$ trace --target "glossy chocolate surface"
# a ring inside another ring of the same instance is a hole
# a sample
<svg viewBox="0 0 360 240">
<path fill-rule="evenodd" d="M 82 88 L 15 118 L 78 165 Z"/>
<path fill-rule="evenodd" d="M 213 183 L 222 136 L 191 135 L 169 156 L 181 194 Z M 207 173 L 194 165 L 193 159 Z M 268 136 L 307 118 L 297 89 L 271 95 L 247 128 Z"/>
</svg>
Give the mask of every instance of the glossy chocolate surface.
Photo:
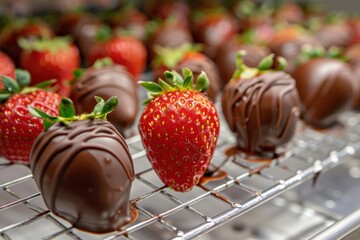
<svg viewBox="0 0 360 240">
<path fill-rule="evenodd" d="M 348 62 L 352 68 L 356 76 L 356 85 L 353 103 L 353 107 L 357 110 L 360 110 L 360 44 L 356 44 L 351 46 L 345 51 L 345 55 L 348 59 Z"/>
<path fill-rule="evenodd" d="M 233 41 L 223 45 L 219 48 L 215 61 L 218 67 L 221 77 L 222 83 L 225 85 L 232 77 L 236 69 L 236 55 L 239 50 L 243 50 L 247 53 L 243 58 L 244 64 L 249 67 L 257 67 L 258 63 L 265 57 L 270 54 L 270 50 L 266 47 L 256 45 L 244 44 L 240 44 Z"/>
<path fill-rule="evenodd" d="M 116 130 L 113 125 L 106 121 L 98 119 L 96 120 L 88 120 L 75 122 L 67 126 L 58 123 L 39 135 L 33 146 L 30 158 L 31 169 L 36 183 L 41 192 L 47 207 L 55 214 L 69 221 L 77 228 L 93 232 L 107 232 L 115 230 L 133 220 L 132 207 L 129 201 L 131 184 L 134 179 L 134 170 L 131 155 L 124 138 Z"/>
<path fill-rule="evenodd" d="M 339 47 L 347 47 L 351 42 L 351 32 L 349 28 L 344 24 L 334 24 L 332 25 L 327 25 L 323 27 L 318 31 L 316 33 L 316 38 L 323 47 L 327 49 L 334 46 Z"/>
<path fill-rule="evenodd" d="M 271 72 L 249 79 L 232 81 L 227 84 L 223 90 L 222 103 L 222 107 L 225 118 L 231 130 L 236 133 L 238 147 L 245 152 L 263 154 L 274 153 L 276 148 L 289 142 L 294 135 L 299 117 L 300 105 L 300 100 L 294 81 L 291 76 L 283 72 Z"/>
<path fill-rule="evenodd" d="M 307 123 L 315 127 L 322 128 L 329 127 L 337 123 L 338 117 L 339 114 L 351 107 L 352 100 L 356 82 L 355 76 L 349 65 L 337 59 L 317 58 L 318 59 L 313 59 L 301 65 L 293 72 L 293 76 L 296 81 L 296 85 L 302 102 L 302 117 Z"/>
<path fill-rule="evenodd" d="M 137 88 L 136 84 L 130 75 L 123 66 L 117 65 L 108 66 L 97 69 L 88 69 L 81 78 L 77 81 L 73 87 L 70 97 L 73 100 L 77 113 L 91 112 L 96 104 L 95 96 L 99 96 L 106 100 L 113 96 L 117 96 L 119 100 L 117 108 L 107 116 L 107 119 L 116 127 L 119 132 L 122 132 L 133 123 L 137 115 L 139 105 L 137 93 Z"/>
</svg>

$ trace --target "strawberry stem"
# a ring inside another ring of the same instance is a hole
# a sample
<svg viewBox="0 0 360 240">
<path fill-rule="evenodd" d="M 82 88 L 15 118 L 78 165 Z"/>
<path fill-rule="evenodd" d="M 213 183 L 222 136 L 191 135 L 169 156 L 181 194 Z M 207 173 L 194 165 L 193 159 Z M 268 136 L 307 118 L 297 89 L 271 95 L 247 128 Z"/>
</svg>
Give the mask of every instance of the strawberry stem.
<svg viewBox="0 0 360 240">
<path fill-rule="evenodd" d="M 79 115 L 75 115 L 75 109 L 72 100 L 67 98 L 62 98 L 61 102 L 59 106 L 59 116 L 51 116 L 40 110 L 29 105 L 28 108 L 30 113 L 35 117 L 44 119 L 44 129 L 46 130 L 56 123 L 61 123 L 67 125 L 73 122 L 82 120 L 93 119 L 102 119 L 106 120 L 106 116 L 116 108 L 118 104 L 118 97 L 114 96 L 110 98 L 105 102 L 101 97 L 96 96 L 95 98 L 97 102 L 92 113 L 86 113 Z"/>
<path fill-rule="evenodd" d="M 309 45 L 307 44 L 302 47 L 301 52 L 297 60 L 298 64 L 304 63 L 312 59 L 317 58 L 329 58 L 338 59 L 346 62 L 348 60 L 347 58 L 338 47 L 332 47 L 327 50 L 326 50 L 322 47 Z"/>
</svg>

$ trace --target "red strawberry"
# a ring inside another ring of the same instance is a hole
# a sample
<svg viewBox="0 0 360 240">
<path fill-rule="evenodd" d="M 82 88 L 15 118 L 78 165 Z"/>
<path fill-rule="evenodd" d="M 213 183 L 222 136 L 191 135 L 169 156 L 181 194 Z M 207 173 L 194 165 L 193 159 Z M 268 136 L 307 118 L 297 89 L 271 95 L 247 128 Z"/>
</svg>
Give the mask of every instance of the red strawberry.
<svg viewBox="0 0 360 240">
<path fill-rule="evenodd" d="M 18 39 L 23 38 L 27 39 L 32 40 L 39 38 L 49 38 L 54 36 L 54 34 L 50 27 L 46 23 L 39 21 L 29 21 L 25 23 L 18 21 L 20 22 L 15 22 L 11 25 L 6 28 L 2 34 L 1 49 L 6 53 L 12 58 L 16 65 L 19 65 L 20 57 L 22 50 L 18 43 Z"/>
<path fill-rule="evenodd" d="M 213 104 L 200 92 L 205 91 L 209 84 L 209 80 L 204 72 L 200 74 L 195 85 L 193 82 L 192 72 L 185 68 L 183 72 L 184 79 L 175 71 L 164 73 L 167 82 L 160 79 L 158 84 L 151 82 L 140 82 L 140 84 L 149 90 L 149 95 L 152 96 L 142 114 L 139 123 L 139 130 L 143 145 L 146 151 L 148 158 L 157 174 L 164 183 L 175 190 L 181 192 L 188 191 L 201 179 L 207 168 L 213 155 L 217 142 L 219 131 L 219 121 L 217 112 Z"/>
<path fill-rule="evenodd" d="M 21 40 L 20 42 L 24 50 L 21 56 L 21 67 L 29 71 L 33 80 L 32 84 L 36 84 L 50 79 L 54 79 L 57 81 L 58 93 L 63 96 L 68 96 L 70 92 L 70 87 L 68 83 L 73 77 L 72 72 L 80 66 L 80 58 L 78 49 L 67 41 L 66 38 L 54 38 L 52 39 L 40 39 L 36 41 L 31 41 Z"/>
<path fill-rule="evenodd" d="M 195 79 L 203 70 L 208 77 L 210 81 L 210 86 L 206 92 L 206 93 L 211 99 L 215 101 L 217 95 L 219 94 L 221 86 L 220 77 L 215 64 L 211 59 L 204 54 L 199 51 L 198 46 L 193 46 L 188 44 L 184 44 L 180 47 L 176 48 L 162 48 L 160 47 L 156 48 L 158 54 L 154 60 L 153 64 L 154 70 L 155 79 L 157 80 L 165 70 L 175 70 L 181 72 L 183 68 L 189 68 L 193 73 Z"/>
<path fill-rule="evenodd" d="M 9 56 L 2 52 L 0 52 L 0 76 L 4 76 L 3 75 L 7 76 L 11 78 L 15 78 L 15 67 L 13 62 L 9 57 Z M 3 85 L 1 81 L 0 84 L 0 88 L 3 88 Z"/>
<path fill-rule="evenodd" d="M 28 163 L 30 151 L 33 144 L 38 135 L 44 130 L 43 125 L 43 121 L 31 115 L 28 110 L 28 106 L 39 108 L 43 111 L 50 114 L 57 114 L 60 101 L 60 95 L 37 88 L 32 89 L 23 87 L 29 83 L 30 76 L 27 72 L 21 71 L 17 73 L 18 83 L 9 77 L 3 76 L 2 78 L 5 88 L 2 92 L 0 110 L 0 151 L 2 156 L 13 162 L 19 162 Z"/>
<path fill-rule="evenodd" d="M 105 38 L 105 40 L 99 42 L 94 44 L 91 48 L 88 57 L 88 62 L 91 66 L 97 59 L 108 57 L 112 59 L 114 63 L 116 63 L 125 66 L 127 69 L 133 76 L 135 80 L 138 80 L 140 75 L 143 71 L 145 67 L 147 56 L 146 49 L 141 41 L 136 38 L 132 36 L 111 36 L 110 37 L 111 33 L 99 38 Z"/>
</svg>

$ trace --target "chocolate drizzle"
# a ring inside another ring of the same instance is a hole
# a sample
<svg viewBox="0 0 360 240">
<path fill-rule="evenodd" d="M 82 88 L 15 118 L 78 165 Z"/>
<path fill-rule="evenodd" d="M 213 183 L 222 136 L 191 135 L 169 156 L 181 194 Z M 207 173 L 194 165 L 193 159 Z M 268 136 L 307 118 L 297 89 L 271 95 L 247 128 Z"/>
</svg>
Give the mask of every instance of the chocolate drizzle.
<svg viewBox="0 0 360 240">
<path fill-rule="evenodd" d="M 48 208 L 57 215 L 73 223 L 75 227 L 93 232 L 106 232 L 115 230 L 133 220 L 131 206 L 129 200 L 131 183 L 134 179 L 134 169 L 131 155 L 124 138 L 117 132 L 113 125 L 106 121 L 97 119 L 75 122 L 67 126 L 56 124 L 40 135 L 34 144 L 30 158 L 31 169 L 36 183 L 43 195 L 44 200 Z"/>
<path fill-rule="evenodd" d="M 295 86 L 295 81 L 287 74 L 283 72 L 269 72 L 251 79 L 239 80 L 229 82 L 224 89 L 222 100 L 222 107 L 225 118 L 231 130 L 237 134 L 237 143 L 239 148 L 246 152 L 253 153 L 264 154 L 273 153 L 277 147 L 287 143 L 291 140 L 295 132 L 296 126 L 299 116 L 300 101 Z"/>
<path fill-rule="evenodd" d="M 315 58 L 301 65 L 294 71 L 293 76 L 296 81 L 296 85 L 302 102 L 302 117 L 307 123 L 315 127 L 322 128 L 327 128 L 337 123 L 338 115 L 344 111 L 350 108 L 356 83 L 356 79 L 355 75 L 349 66 L 340 60 L 324 58 Z"/>
<path fill-rule="evenodd" d="M 113 112 L 108 115 L 108 120 L 116 127 L 118 131 L 122 132 L 134 122 L 138 111 L 139 103 L 138 105 L 137 87 L 131 76 L 126 70 L 125 68 L 119 65 L 115 65 L 94 69 L 87 70 L 83 76 L 77 81 L 73 87 L 70 97 L 74 102 L 74 104 L 78 113 L 91 112 L 96 103 L 94 96 L 99 96 L 104 99 L 108 99 L 112 96 L 117 96 L 119 100 L 118 107 Z"/>
</svg>

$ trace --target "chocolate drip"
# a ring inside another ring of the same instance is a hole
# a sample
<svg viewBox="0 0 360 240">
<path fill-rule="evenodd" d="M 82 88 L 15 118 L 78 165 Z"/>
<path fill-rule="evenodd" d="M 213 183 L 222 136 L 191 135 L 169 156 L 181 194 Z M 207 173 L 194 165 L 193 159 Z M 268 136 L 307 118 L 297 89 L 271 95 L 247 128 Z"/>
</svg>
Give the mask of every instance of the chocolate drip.
<svg viewBox="0 0 360 240">
<path fill-rule="evenodd" d="M 36 183 L 43 195 L 44 200 L 48 208 L 56 214 L 73 223 L 75 227 L 94 232 L 105 232 L 112 231 L 132 221 L 132 214 L 129 200 L 131 183 L 134 179 L 134 170 L 131 155 L 124 138 L 118 133 L 113 125 L 103 120 L 87 120 L 77 122 L 64 126 L 58 123 L 40 135 L 34 144 L 30 158 L 31 169 Z"/>
<path fill-rule="evenodd" d="M 112 66 L 109 66 L 98 69 L 88 69 L 83 76 L 77 81 L 73 87 L 70 97 L 74 102 L 75 107 L 78 113 L 91 112 L 96 103 L 94 96 L 99 96 L 104 99 L 108 99 L 112 96 L 117 96 L 119 100 L 118 107 L 113 112 L 108 115 L 108 120 L 116 127 L 118 131 L 122 132 L 133 123 L 137 115 L 139 103 L 138 104 L 137 87 L 131 76 L 126 70 L 125 68 L 119 65 Z"/>
<path fill-rule="evenodd" d="M 306 63 L 301 65 L 294 71 L 293 76 L 296 80 L 296 84 L 302 103 L 302 117 L 307 123 L 315 127 L 326 128 L 336 124 L 338 119 L 338 115 L 344 111 L 350 108 L 356 83 L 356 79 L 355 75 L 349 66 L 345 63 L 336 59 L 316 58 L 311 60 Z"/>
<path fill-rule="evenodd" d="M 224 89 L 222 100 L 222 108 L 227 122 L 231 130 L 237 134 L 237 143 L 239 148 L 247 152 L 265 154 L 274 152 L 277 147 L 287 143 L 291 140 L 294 134 L 299 115 L 300 102 L 298 94 L 295 87 L 295 81 L 287 74 L 283 72 L 269 72 L 251 79 L 239 80 L 228 83 Z"/>
</svg>

